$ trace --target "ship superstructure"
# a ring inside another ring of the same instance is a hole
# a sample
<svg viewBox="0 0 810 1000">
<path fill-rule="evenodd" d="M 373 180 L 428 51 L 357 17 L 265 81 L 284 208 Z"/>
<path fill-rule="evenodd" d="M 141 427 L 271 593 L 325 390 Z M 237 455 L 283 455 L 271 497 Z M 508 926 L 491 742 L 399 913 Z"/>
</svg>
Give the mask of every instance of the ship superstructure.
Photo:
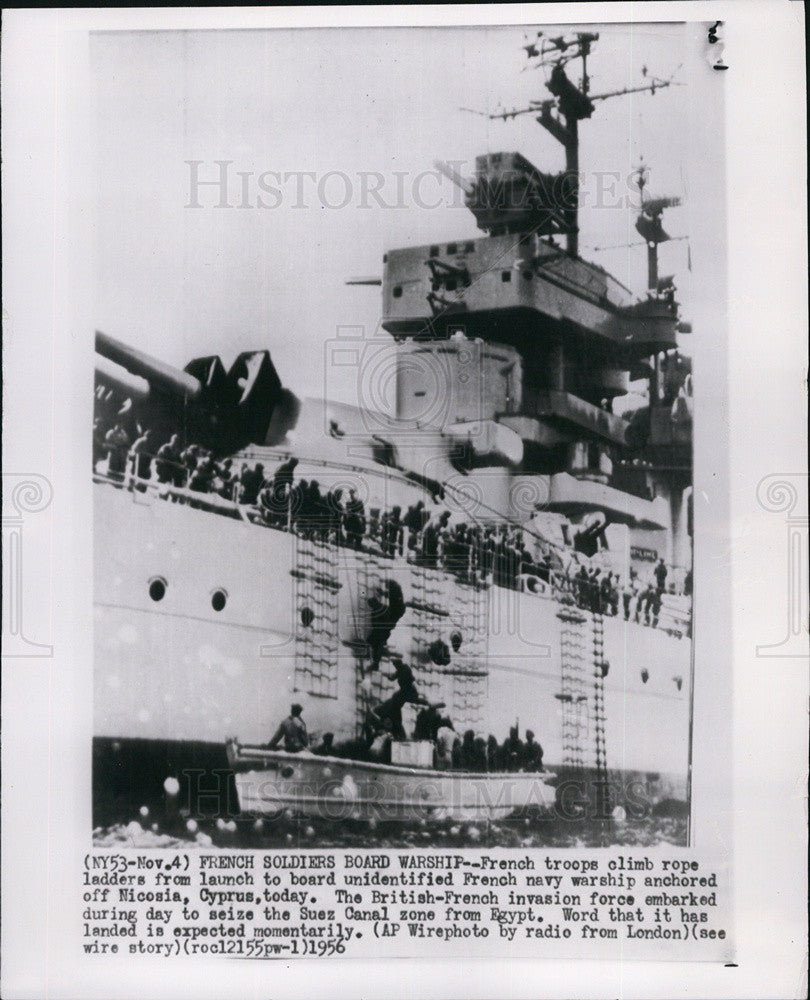
<svg viewBox="0 0 810 1000">
<path fill-rule="evenodd" d="M 672 282 L 657 275 L 657 245 L 667 238 L 660 220 L 667 203 L 644 200 L 637 228 L 649 247 L 650 288 L 641 300 L 577 251 L 579 126 L 609 94 L 590 95 L 586 60 L 598 36 L 580 32 L 536 49 L 549 68 L 549 98 L 501 116 L 529 113 L 565 148 L 565 171 L 545 174 L 516 151 L 479 156 L 474 179 L 456 178 L 483 234 L 475 239 L 388 250 L 382 264 L 383 327 L 395 341 L 396 411 L 393 419 L 320 401 L 299 401 L 282 385 L 267 351 L 244 353 L 227 373 L 217 357 L 195 359 L 180 373 L 104 334 L 98 334 L 96 485 L 96 743 L 99 786 L 109 785 L 127 743 L 136 747 L 135 768 L 177 766 L 186 751 L 223 753 L 227 737 L 262 744 L 292 699 L 301 702 L 311 731 L 348 746 L 363 738 L 376 711 L 396 689 L 388 671 L 398 661 L 408 662 L 424 702 L 440 706 L 468 745 L 449 766 L 468 771 L 479 741 L 500 747 L 511 728 L 535 730 L 556 773 L 595 777 L 600 807 L 628 799 L 628 782 L 641 778 L 647 799 L 687 796 L 691 683 L 691 554 L 688 499 L 691 482 L 691 372 L 677 349 L 680 321 Z M 614 403 L 638 382 L 649 384 L 649 405 L 621 413 Z M 405 736 L 412 737 L 419 705 L 404 705 Z M 565 72 L 573 59 L 582 59 L 582 82 L 576 87 Z M 617 93 L 667 86 L 665 80 Z"/>
</svg>

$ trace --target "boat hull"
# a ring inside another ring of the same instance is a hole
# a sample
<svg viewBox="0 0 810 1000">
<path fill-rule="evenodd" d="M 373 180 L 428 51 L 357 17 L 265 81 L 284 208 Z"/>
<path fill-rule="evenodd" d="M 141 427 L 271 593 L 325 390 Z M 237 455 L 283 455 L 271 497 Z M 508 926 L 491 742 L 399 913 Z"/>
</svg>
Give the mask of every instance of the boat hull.
<svg viewBox="0 0 810 1000">
<path fill-rule="evenodd" d="M 453 820 L 470 822 L 503 819 L 516 815 L 553 813 L 556 793 L 548 773 L 478 773 L 405 767 L 302 753 L 295 754 L 243 746 L 231 741 L 228 745 L 228 760 L 233 772 L 241 813 L 278 819 L 288 813 L 336 822 L 351 820 L 416 824 Z"/>
</svg>

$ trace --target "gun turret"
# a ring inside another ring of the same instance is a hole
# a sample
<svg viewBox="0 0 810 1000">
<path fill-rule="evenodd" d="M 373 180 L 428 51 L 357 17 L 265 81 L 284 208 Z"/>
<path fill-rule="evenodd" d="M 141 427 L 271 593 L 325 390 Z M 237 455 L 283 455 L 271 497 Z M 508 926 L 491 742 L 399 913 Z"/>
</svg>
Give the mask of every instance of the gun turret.
<svg viewBox="0 0 810 1000">
<path fill-rule="evenodd" d="M 465 178 L 448 164 L 440 160 L 434 160 L 434 165 L 441 173 L 455 184 L 469 197 L 475 190 L 475 183 Z"/>
<path fill-rule="evenodd" d="M 475 216 L 480 229 L 492 235 L 532 232 L 542 235 L 560 234 L 569 231 L 565 213 L 574 204 L 576 180 L 566 173 L 548 174 L 540 171 L 520 154 L 514 152 L 487 154 L 476 157 L 476 169 L 474 181 L 464 178 L 448 165 L 437 161 L 436 166 L 441 172 L 459 186 L 465 195 L 465 204 Z"/>
<path fill-rule="evenodd" d="M 96 381 L 116 393 L 121 401 L 130 400 L 138 421 L 162 434 L 178 433 L 219 453 L 236 450 L 248 444 L 272 444 L 288 430 L 296 412 L 295 399 L 283 387 L 267 350 L 241 353 L 227 373 L 219 357 L 212 356 L 193 359 L 183 371 L 160 361 L 101 332 L 96 332 Z"/>
</svg>

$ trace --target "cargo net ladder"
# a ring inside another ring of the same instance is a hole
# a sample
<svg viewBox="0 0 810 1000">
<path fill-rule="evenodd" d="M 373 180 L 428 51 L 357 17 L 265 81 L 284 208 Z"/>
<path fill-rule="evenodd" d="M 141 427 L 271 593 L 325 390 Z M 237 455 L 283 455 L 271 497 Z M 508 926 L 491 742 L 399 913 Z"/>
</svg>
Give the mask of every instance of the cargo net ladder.
<svg viewBox="0 0 810 1000">
<path fill-rule="evenodd" d="M 337 698 L 339 638 L 338 607 L 338 592 L 340 588 L 337 570 L 337 554 L 334 546 L 295 536 L 295 567 L 291 572 L 295 580 L 295 643 L 294 690 L 318 697 Z"/>
<path fill-rule="evenodd" d="M 593 684 L 592 715 L 594 735 L 596 808 L 598 817 L 605 818 L 611 814 L 611 797 L 608 776 L 606 746 L 606 718 L 604 689 L 608 666 L 604 653 L 604 616 L 600 613 L 593 613 Z"/>
<path fill-rule="evenodd" d="M 458 653 L 453 656 L 452 712 L 460 733 L 470 728 L 483 736 L 484 722 L 484 712 L 488 691 L 487 647 L 488 627 L 488 591 L 480 586 L 457 583 L 455 590 L 457 599 L 451 614 L 451 624 L 461 637 L 461 643 Z"/>
<path fill-rule="evenodd" d="M 579 773 L 585 770 L 585 747 L 588 741 L 588 710 L 587 673 L 589 656 L 584 629 L 587 619 L 583 613 L 573 608 L 566 608 L 558 612 L 562 625 L 560 634 L 561 652 L 561 689 L 555 696 L 561 704 L 561 734 L 563 766 Z"/>
<path fill-rule="evenodd" d="M 419 691 L 431 703 L 445 702 L 449 706 L 446 677 L 441 672 L 443 668 L 434 664 L 430 654 L 431 645 L 439 639 L 446 626 L 449 615 L 446 604 L 442 576 L 438 571 L 425 567 L 414 567 L 412 575 L 412 599 L 410 603 L 411 621 L 411 661 Z"/>
<path fill-rule="evenodd" d="M 355 731 L 357 738 L 363 737 L 366 724 L 371 710 L 389 697 L 396 685 L 384 676 L 386 671 L 390 671 L 390 657 L 384 653 L 379 669 L 371 672 L 369 652 L 361 642 L 355 652 Z M 366 609 L 368 600 L 379 593 L 386 583 L 390 561 L 378 556 L 370 554 L 357 564 L 359 587 L 358 602 Z"/>
</svg>

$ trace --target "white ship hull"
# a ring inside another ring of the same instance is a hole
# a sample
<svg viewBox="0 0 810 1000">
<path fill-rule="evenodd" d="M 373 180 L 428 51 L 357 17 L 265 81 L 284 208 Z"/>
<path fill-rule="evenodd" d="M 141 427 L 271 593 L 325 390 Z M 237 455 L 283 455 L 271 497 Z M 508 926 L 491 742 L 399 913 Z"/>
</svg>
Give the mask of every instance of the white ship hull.
<svg viewBox="0 0 810 1000">
<path fill-rule="evenodd" d="M 379 673 L 360 686 L 366 597 L 383 575 L 399 581 L 411 606 L 388 642 L 414 665 L 417 681 L 431 700 L 444 700 L 460 732 L 469 727 L 502 741 L 518 719 L 521 729 L 532 729 L 545 750 L 545 765 L 564 774 L 571 759 L 570 710 L 566 708 L 561 659 L 572 626 L 587 660 L 592 617 L 586 612 L 581 625 L 569 626 L 558 616 L 563 606 L 552 598 L 492 586 L 476 590 L 436 571 L 421 575 L 402 558 L 390 560 L 335 546 L 316 547 L 287 532 L 262 527 L 159 498 L 154 494 L 95 485 L 95 736 L 102 741 L 136 740 L 222 745 L 229 736 L 249 744 L 265 743 L 293 700 L 301 702 L 311 735 L 331 731 L 337 739 L 355 737 L 359 728 L 358 700 L 376 700 L 390 693 Z M 604 657 L 611 667 L 604 682 L 604 746 L 608 773 L 621 776 L 639 776 L 656 797 L 686 798 L 689 768 L 691 642 L 621 617 L 604 617 Z M 457 626 L 464 636 L 460 657 L 454 659 L 463 668 L 442 673 L 423 662 L 426 639 Z M 576 738 L 580 764 L 592 769 L 599 725 L 593 722 L 590 660 L 582 669 L 582 713 Z M 299 614 L 304 603 L 321 616 L 304 637 Z M 166 594 L 158 602 L 150 597 L 150 582 L 164 581 Z M 212 606 L 213 594 L 222 593 L 226 603 L 220 611 Z M 333 629 L 317 626 L 331 614 L 337 624 Z M 562 719 L 568 710 L 568 737 Z"/>
</svg>

